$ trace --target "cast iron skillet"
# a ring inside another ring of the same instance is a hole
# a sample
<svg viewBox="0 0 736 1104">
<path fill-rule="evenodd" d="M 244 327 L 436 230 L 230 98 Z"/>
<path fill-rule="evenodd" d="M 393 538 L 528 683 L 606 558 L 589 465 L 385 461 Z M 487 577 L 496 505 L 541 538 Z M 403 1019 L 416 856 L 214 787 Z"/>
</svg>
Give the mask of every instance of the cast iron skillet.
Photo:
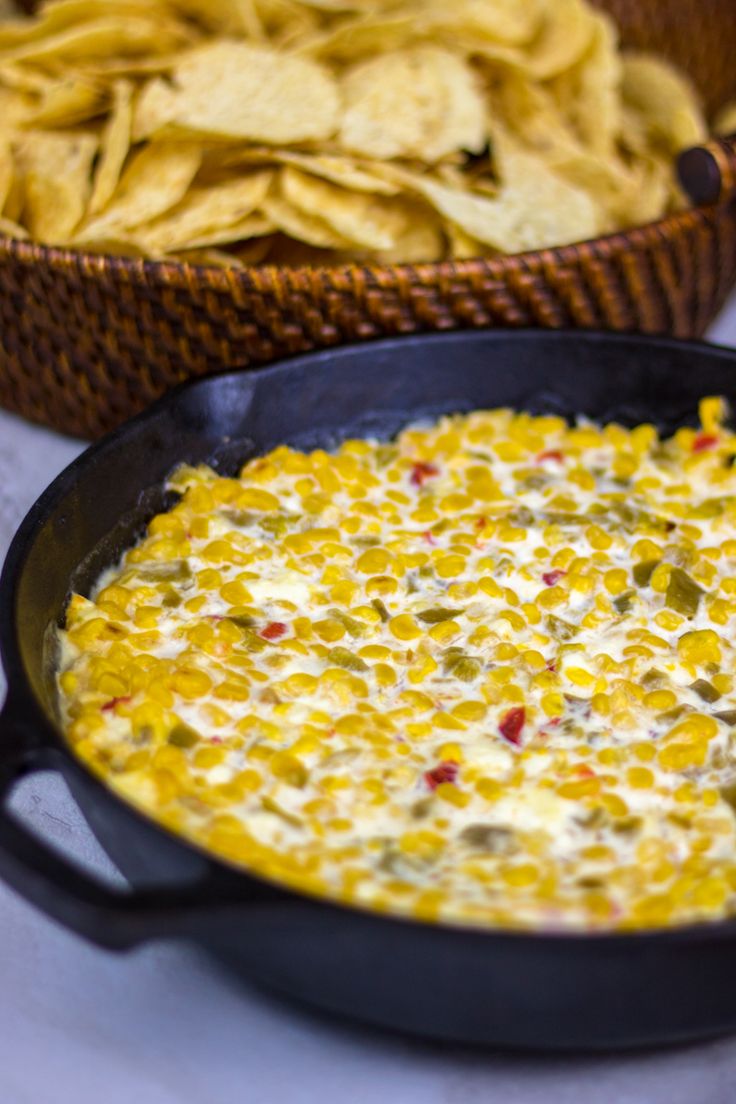
<svg viewBox="0 0 736 1104">
<path fill-rule="evenodd" d="M 20 893 L 56 920 L 102 947 L 126 950 L 153 938 L 176 937 L 197 941 L 247 977 L 298 999 L 380 1025 L 450 1040 L 538 1048 L 594 1048 L 642 1045 L 710 1035 L 736 1027 L 736 921 L 643 933 L 596 935 L 531 934 L 423 924 L 315 900 L 234 870 L 164 831 L 107 790 L 67 750 L 56 727 L 50 640 L 71 586 L 83 591 L 134 540 L 149 517 L 166 505 L 160 482 L 178 461 L 208 461 L 230 474 L 248 457 L 283 442 L 305 447 L 329 446 L 348 434 L 392 435 L 412 416 L 503 405 L 634 423 L 651 420 L 666 430 L 695 418 L 697 398 L 707 393 L 736 398 L 736 353 L 707 345 L 589 333 L 473 332 L 384 341 L 299 358 L 259 373 L 227 374 L 188 384 L 89 450 L 58 477 L 29 513 L 14 540 L 0 582 L 0 644 L 10 690 L 0 722 L 0 874 Z M 81 871 L 21 825 L 7 810 L 7 796 L 21 773 L 47 768 L 61 771 L 97 837 L 131 884 L 129 893 L 116 892 Z"/>
</svg>

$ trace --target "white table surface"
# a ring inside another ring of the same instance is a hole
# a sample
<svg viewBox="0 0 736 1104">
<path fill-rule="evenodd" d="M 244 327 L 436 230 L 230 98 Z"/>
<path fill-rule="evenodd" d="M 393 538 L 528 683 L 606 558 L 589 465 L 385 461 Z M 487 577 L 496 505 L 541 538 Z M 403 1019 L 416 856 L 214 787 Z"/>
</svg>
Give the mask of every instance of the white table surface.
<svg viewBox="0 0 736 1104">
<path fill-rule="evenodd" d="M 159 943 L 123 956 L 98 951 L 53 923 L 0 884 L 0 1104 L 345 1104 L 657 1104 L 732 1104 L 736 1099 L 736 1038 L 672 1050 L 605 1057 L 551 1058 L 477 1052 L 407 1040 L 315 1018 L 231 979 L 194 948 Z M 0 561 L 23 514 L 53 476 L 83 448 L 80 444 L 0 412 Z M 16 793 L 15 807 L 47 836 L 99 870 L 111 870 L 70 798 L 54 775 L 26 780 Z M 711 333 L 712 339 L 736 346 L 736 298 Z"/>
</svg>

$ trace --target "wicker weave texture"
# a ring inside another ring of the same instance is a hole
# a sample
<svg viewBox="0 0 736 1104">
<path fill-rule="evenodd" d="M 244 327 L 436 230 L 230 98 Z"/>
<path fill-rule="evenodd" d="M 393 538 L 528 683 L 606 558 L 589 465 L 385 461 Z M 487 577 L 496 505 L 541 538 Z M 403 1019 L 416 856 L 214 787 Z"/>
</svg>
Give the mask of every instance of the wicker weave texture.
<svg viewBox="0 0 736 1104">
<path fill-rule="evenodd" d="M 736 196 L 725 194 L 719 206 L 685 211 L 652 225 L 583 244 L 507 258 L 411 266 L 292 269 L 270 267 L 229 270 L 85 255 L 24 243 L 0 241 L 0 405 L 68 433 L 90 438 L 101 435 L 182 379 L 237 367 L 251 368 L 290 354 L 341 343 L 404 333 L 482 326 L 532 326 L 598 328 L 693 336 L 702 335 L 736 282 Z M 612 0 L 602 5 L 615 13 L 628 43 L 655 48 L 685 66 L 707 90 L 713 103 L 736 97 L 736 23 L 731 0 Z"/>
</svg>

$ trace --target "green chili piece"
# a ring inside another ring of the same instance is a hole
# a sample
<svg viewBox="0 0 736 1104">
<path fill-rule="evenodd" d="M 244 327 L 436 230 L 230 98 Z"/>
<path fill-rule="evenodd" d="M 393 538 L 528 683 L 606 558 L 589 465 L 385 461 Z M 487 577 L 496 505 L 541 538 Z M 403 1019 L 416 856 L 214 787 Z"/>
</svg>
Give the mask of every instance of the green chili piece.
<svg viewBox="0 0 736 1104">
<path fill-rule="evenodd" d="M 702 700 L 708 703 L 712 703 L 718 700 L 722 695 L 709 681 L 699 678 L 692 683 L 690 687 Z"/>
<path fill-rule="evenodd" d="M 190 726 L 183 722 L 177 722 L 172 728 L 168 736 L 168 743 L 181 748 L 193 748 L 201 739 L 200 734 Z"/>
<path fill-rule="evenodd" d="M 185 581 L 192 578 L 192 572 L 187 560 L 179 560 L 166 563 L 149 563 L 135 571 L 142 580 L 153 582 L 164 581 Z"/>
<path fill-rule="evenodd" d="M 329 652 L 327 656 L 327 660 L 334 665 L 353 672 L 364 672 L 369 669 L 368 665 L 359 657 L 346 648 L 342 647 L 334 647 Z"/>
<path fill-rule="evenodd" d="M 691 619 L 697 612 L 701 598 L 705 592 L 681 567 L 672 567 L 671 574 L 665 597 L 665 604 L 676 612 Z"/>
<path fill-rule="evenodd" d="M 632 574 L 635 584 L 639 587 L 645 587 L 649 585 L 652 574 L 661 561 L 657 559 L 652 559 L 639 562 L 634 566 Z"/>
<path fill-rule="evenodd" d="M 635 590 L 630 590 L 624 592 L 614 599 L 613 604 L 618 613 L 622 615 L 630 611 L 632 604 L 632 600 L 635 594 Z"/>
<path fill-rule="evenodd" d="M 386 623 L 390 618 L 390 614 L 382 600 L 378 598 L 375 598 L 370 602 L 374 609 L 378 612 L 382 622 Z"/>
<path fill-rule="evenodd" d="M 547 627 L 554 637 L 559 640 L 567 641 L 573 638 L 578 632 L 578 627 L 554 615 L 549 615 L 546 620 Z"/>
<path fill-rule="evenodd" d="M 736 779 L 734 779 L 719 788 L 721 796 L 736 812 Z"/>
<path fill-rule="evenodd" d="M 434 607 L 418 613 L 416 615 L 419 620 L 430 625 L 441 623 L 452 619 L 457 616 L 461 615 L 464 611 L 460 609 L 453 609 L 438 607 Z"/>
<path fill-rule="evenodd" d="M 443 666 L 444 672 L 464 682 L 470 682 L 477 678 L 481 673 L 482 668 L 480 662 L 477 658 L 462 654 L 453 653 L 446 654 Z"/>
<path fill-rule="evenodd" d="M 250 615 L 244 614 L 236 614 L 232 615 L 229 615 L 224 619 L 242 629 L 248 629 L 253 627 L 256 623 L 256 618 Z"/>
<path fill-rule="evenodd" d="M 332 608 L 328 610 L 329 615 L 343 625 L 351 637 L 360 637 L 366 634 L 367 628 L 362 622 L 352 617 L 340 610 Z"/>
</svg>

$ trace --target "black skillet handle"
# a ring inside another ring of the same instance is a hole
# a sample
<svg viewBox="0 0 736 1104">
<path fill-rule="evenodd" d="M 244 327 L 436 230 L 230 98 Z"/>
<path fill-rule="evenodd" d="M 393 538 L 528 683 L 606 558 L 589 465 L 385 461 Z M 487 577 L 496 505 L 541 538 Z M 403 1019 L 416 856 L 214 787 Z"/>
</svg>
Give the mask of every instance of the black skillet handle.
<svg viewBox="0 0 736 1104">
<path fill-rule="evenodd" d="M 13 708 L 8 705 L 0 717 L 0 877 L 20 895 L 53 919 L 85 938 L 106 949 L 125 950 L 151 939 L 170 936 L 186 936 L 190 934 L 203 910 L 201 898 L 193 889 L 125 892 L 108 887 L 70 861 L 39 838 L 8 810 L 8 799 L 17 780 L 28 772 L 56 768 L 56 752 L 26 734 L 22 722 L 15 721 Z"/>
<path fill-rule="evenodd" d="M 681 186 L 695 205 L 708 205 L 726 201 L 736 196 L 736 134 L 728 136 L 713 138 L 702 145 L 684 151 L 678 156 L 677 171 Z"/>
</svg>

